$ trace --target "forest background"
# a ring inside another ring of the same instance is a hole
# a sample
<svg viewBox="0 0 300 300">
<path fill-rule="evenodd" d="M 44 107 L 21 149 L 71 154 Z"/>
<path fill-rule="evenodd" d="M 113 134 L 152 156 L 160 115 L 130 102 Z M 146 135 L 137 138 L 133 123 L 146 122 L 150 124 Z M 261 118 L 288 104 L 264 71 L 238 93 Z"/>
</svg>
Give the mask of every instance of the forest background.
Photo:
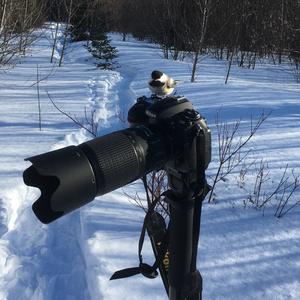
<svg viewBox="0 0 300 300">
<path fill-rule="evenodd" d="M 74 40 L 86 40 L 90 41 L 103 39 L 106 32 L 118 32 L 122 34 L 124 41 L 129 33 L 139 40 L 148 40 L 160 45 L 166 58 L 177 60 L 184 59 L 187 55 L 192 54 L 193 60 L 193 66 L 191 72 L 191 81 L 195 81 L 197 66 L 201 55 L 210 54 L 221 60 L 228 60 L 230 64 L 234 61 L 241 67 L 254 68 L 259 59 L 269 58 L 274 64 L 281 64 L 284 57 L 289 59 L 298 71 L 300 60 L 300 0 L 294 0 L 191 0 L 187 1 L 179 0 L 96 0 L 92 1 L 74 0 L 0 0 L 0 64 L 4 65 L 10 63 L 15 55 L 21 53 L 25 54 L 26 48 L 32 41 L 30 33 L 46 21 L 57 22 L 57 30 L 61 21 L 67 24 L 65 32 L 65 44 L 70 31 Z M 63 59 L 63 52 L 60 65 Z"/>
</svg>

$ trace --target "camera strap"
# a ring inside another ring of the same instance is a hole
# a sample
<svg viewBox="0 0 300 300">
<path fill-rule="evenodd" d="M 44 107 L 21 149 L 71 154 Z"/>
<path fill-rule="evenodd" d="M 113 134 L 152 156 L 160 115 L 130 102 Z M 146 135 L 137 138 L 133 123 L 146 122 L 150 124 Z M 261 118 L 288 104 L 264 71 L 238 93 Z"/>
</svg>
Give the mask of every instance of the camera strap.
<svg viewBox="0 0 300 300">
<path fill-rule="evenodd" d="M 165 235 L 160 245 L 156 259 L 152 266 L 149 265 L 143 262 L 142 250 L 144 242 L 146 232 L 152 217 L 158 213 L 154 210 L 156 206 L 160 199 L 160 197 L 158 197 L 150 204 L 147 212 L 145 216 L 139 240 L 138 251 L 139 262 L 139 266 L 137 267 L 128 268 L 117 271 L 111 276 L 110 280 L 112 280 L 130 277 L 139 274 L 141 274 L 148 278 L 153 279 L 158 276 L 157 268 L 161 265 L 167 251 L 168 246 L 169 242 L 169 225 L 166 231 Z"/>
</svg>

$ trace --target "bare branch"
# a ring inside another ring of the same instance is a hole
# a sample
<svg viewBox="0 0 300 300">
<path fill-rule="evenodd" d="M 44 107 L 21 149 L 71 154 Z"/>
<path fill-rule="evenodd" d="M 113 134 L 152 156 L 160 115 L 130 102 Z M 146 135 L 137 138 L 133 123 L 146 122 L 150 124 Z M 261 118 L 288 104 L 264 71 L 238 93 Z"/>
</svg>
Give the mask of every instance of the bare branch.
<svg viewBox="0 0 300 300">
<path fill-rule="evenodd" d="M 47 90 L 46 92 L 47 94 L 49 99 L 53 105 L 59 112 L 67 117 L 74 123 L 80 127 L 84 129 L 89 132 L 92 136 L 96 137 L 97 135 L 91 130 L 86 126 L 77 120 L 76 117 L 73 117 L 69 114 L 65 112 L 56 105 L 56 104 L 48 92 Z"/>
<path fill-rule="evenodd" d="M 217 129 L 218 143 L 218 153 L 219 159 L 218 168 L 215 176 L 213 182 L 209 197 L 208 202 L 211 202 L 214 192 L 216 184 L 221 181 L 225 181 L 226 176 L 233 172 L 240 164 L 242 164 L 251 152 L 251 150 L 247 150 L 244 154 L 242 150 L 248 143 L 253 137 L 257 131 L 270 114 L 265 114 L 263 111 L 254 125 L 253 126 L 253 121 L 251 116 L 250 125 L 250 130 L 249 134 L 245 137 L 238 137 L 239 132 L 241 123 L 241 120 L 237 120 L 231 125 L 225 122 L 221 122 L 220 117 L 220 111 L 216 114 L 215 123 Z"/>
</svg>

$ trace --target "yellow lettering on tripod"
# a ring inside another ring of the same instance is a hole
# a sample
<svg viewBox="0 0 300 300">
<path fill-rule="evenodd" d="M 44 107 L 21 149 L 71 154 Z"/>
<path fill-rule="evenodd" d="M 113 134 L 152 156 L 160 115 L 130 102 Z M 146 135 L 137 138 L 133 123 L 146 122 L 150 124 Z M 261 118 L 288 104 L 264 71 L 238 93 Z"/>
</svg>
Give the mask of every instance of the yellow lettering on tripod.
<svg viewBox="0 0 300 300">
<path fill-rule="evenodd" d="M 163 266 L 166 272 L 168 272 L 169 268 L 170 259 L 169 258 L 170 252 L 167 250 L 163 260 L 163 262 L 162 260 Z M 160 246 L 161 244 L 161 242 L 158 242 L 157 245 Z"/>
<path fill-rule="evenodd" d="M 163 264 L 166 271 L 170 270 L 169 269 L 169 261 L 170 263 L 169 256 L 169 251 L 167 251 L 163 260 Z"/>
</svg>

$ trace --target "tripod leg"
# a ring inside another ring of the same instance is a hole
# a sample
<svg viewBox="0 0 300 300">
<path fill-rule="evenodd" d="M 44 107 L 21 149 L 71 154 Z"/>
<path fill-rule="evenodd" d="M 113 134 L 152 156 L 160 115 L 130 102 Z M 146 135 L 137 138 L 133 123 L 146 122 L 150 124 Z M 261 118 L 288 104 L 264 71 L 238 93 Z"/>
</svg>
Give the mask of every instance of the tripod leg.
<svg viewBox="0 0 300 300">
<path fill-rule="evenodd" d="M 190 300 L 201 300 L 202 298 L 202 278 L 201 274 L 197 270 L 197 258 L 198 246 L 200 231 L 201 216 L 202 206 L 202 199 L 196 199 L 194 211 L 193 224 L 193 246 L 192 250 L 191 269 L 191 273 L 197 272 L 197 277 L 195 285 L 197 286 L 196 291 L 187 299 Z"/>
<path fill-rule="evenodd" d="M 190 273 L 191 266 L 193 235 L 192 236 L 193 228 L 193 215 L 194 211 L 193 202 L 191 195 L 183 198 L 176 198 L 174 195 L 168 198 L 170 205 L 170 256 L 169 281 L 169 300 L 182 300 L 186 299 L 185 294 L 185 284 L 187 275 Z"/>
</svg>

